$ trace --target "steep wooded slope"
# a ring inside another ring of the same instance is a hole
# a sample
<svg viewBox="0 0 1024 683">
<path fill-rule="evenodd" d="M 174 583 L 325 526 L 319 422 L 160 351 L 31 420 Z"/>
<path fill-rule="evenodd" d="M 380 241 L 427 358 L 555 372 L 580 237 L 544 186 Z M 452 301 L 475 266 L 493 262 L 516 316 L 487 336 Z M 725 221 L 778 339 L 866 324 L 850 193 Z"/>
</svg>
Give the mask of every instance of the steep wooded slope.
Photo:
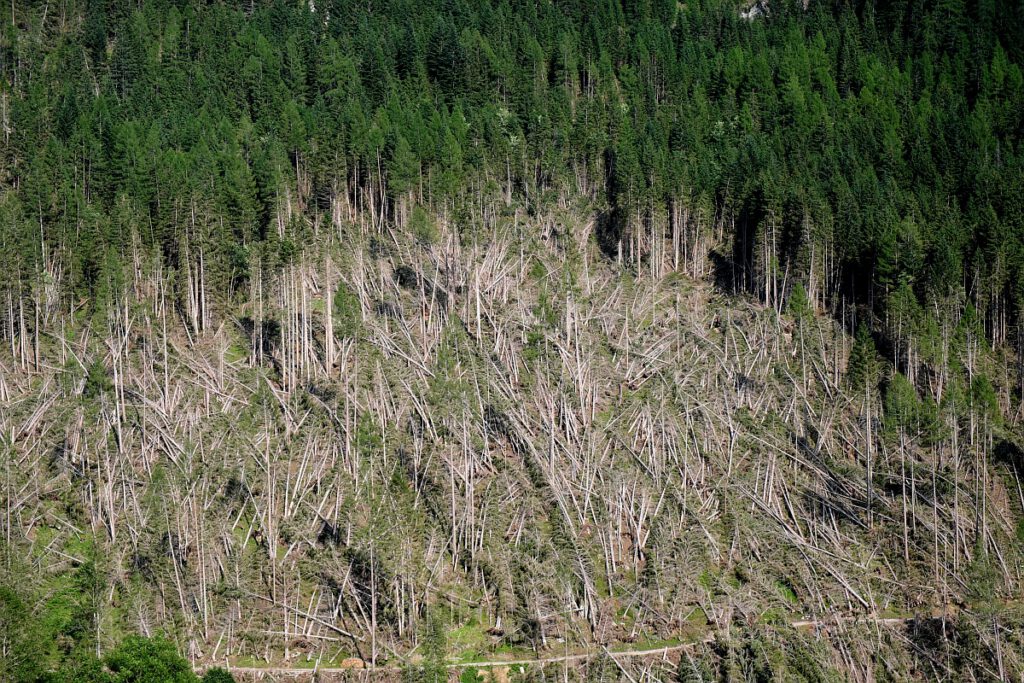
<svg viewBox="0 0 1024 683">
<path fill-rule="evenodd" d="M 73 0 L 11 3 L 0 15 L 0 395 L 3 578 L 0 597 L 0 678 L 90 659 L 133 632 L 167 632 L 194 662 L 357 658 L 391 668 L 423 655 L 434 676 L 447 655 L 487 657 L 490 649 L 600 653 L 603 644 L 694 638 L 692 669 L 729 678 L 843 671 L 861 679 L 890 672 L 955 678 L 1020 675 L 1019 615 L 1023 490 L 1020 422 L 1024 389 L 1024 179 L 1019 145 L 1024 128 L 1024 6 L 953 0 L 875 4 L 776 2 L 756 22 L 740 19 L 735 2 L 438 2 Z M 951 617 L 878 633 L 882 619 L 920 612 Z M 831 622 L 826 638 L 798 637 L 787 622 Z M 618 671 L 601 658 L 592 675 Z"/>
<path fill-rule="evenodd" d="M 325 226 L 291 264 L 268 275 L 256 297 L 220 328 L 191 335 L 163 293 L 159 270 L 141 261 L 124 297 L 100 326 L 63 316 L 46 333 L 38 363 L 3 363 L 3 432 L 10 440 L 6 490 L 9 547 L 41 598 L 70 585 L 87 567 L 97 592 L 76 598 L 104 644 L 126 630 L 169 631 L 197 658 L 294 657 L 303 652 L 397 662 L 425 635 L 428 616 L 442 614 L 454 652 L 486 652 L 501 645 L 539 649 L 670 638 L 740 625 L 742 632 L 811 615 L 925 614 L 952 605 L 997 608 L 1020 591 L 1021 461 L 1003 414 L 1013 381 L 970 392 L 946 385 L 939 401 L 919 398 L 862 337 L 858 343 L 808 308 L 786 315 L 674 273 L 658 278 L 621 272 L 588 238 L 592 227 L 570 210 L 529 221 L 515 208 L 489 217 L 466 240 L 442 220 L 429 247 L 406 234 L 343 224 Z M 999 358 L 979 347 L 967 322 L 947 319 L 949 352 L 978 375 L 998 376 Z M 1018 667 L 1012 635 L 998 631 L 977 646 L 992 656 L 1002 638 L 1004 666 Z"/>
</svg>

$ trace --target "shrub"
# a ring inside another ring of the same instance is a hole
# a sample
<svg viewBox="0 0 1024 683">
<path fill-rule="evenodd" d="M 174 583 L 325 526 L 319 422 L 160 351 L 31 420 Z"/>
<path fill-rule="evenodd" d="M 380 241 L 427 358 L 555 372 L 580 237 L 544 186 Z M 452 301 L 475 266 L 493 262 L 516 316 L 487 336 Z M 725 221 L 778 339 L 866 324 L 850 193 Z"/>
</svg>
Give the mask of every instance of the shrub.
<svg viewBox="0 0 1024 683">
<path fill-rule="evenodd" d="M 207 670 L 202 679 L 203 683 L 234 683 L 235 680 L 231 673 L 218 667 Z"/>
<path fill-rule="evenodd" d="M 198 679 L 187 662 L 177 651 L 173 644 L 163 638 L 147 638 L 139 636 L 130 636 L 105 658 L 105 662 L 112 674 L 112 680 L 118 683 L 195 683 Z"/>
</svg>

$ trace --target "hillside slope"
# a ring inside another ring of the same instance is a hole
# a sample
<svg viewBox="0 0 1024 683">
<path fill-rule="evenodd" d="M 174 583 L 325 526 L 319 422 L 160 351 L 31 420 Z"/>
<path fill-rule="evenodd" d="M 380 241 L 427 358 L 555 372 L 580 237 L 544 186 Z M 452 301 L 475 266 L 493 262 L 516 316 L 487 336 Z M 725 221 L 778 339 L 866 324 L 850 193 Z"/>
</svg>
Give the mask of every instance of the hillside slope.
<svg viewBox="0 0 1024 683">
<path fill-rule="evenodd" d="M 0 11 L 0 683 L 141 683 L 118 662 L 182 683 L 218 662 L 259 679 L 314 666 L 433 682 L 488 666 L 494 678 L 697 679 L 1020 679 L 1022 573 L 1024 535 L 1024 4 L 981 1 L 829 3 L 778 0 L 752 21 L 735 0 L 245 0 L 21 0 Z"/>
<path fill-rule="evenodd" d="M 324 227 L 310 248 L 264 281 L 257 305 L 240 309 L 235 323 L 190 336 L 160 290 L 159 272 L 139 262 L 137 280 L 100 329 L 67 316 L 50 326 L 38 361 L 20 367 L 4 359 L 2 427 L 13 456 L 6 472 L 8 531 L 28 588 L 45 601 L 87 579 L 96 592 L 76 597 L 102 644 L 126 631 L 169 632 L 199 661 L 358 657 L 368 662 L 402 662 L 438 618 L 448 634 L 448 652 L 473 658 L 505 647 L 542 651 L 669 639 L 738 628 L 740 636 L 809 616 L 929 614 L 958 605 L 991 611 L 1018 594 L 1023 552 L 1019 453 L 994 413 L 947 398 L 930 409 L 914 395 L 897 396 L 872 348 L 867 392 L 850 385 L 847 360 L 854 342 L 825 316 L 779 313 L 678 274 L 635 276 L 606 261 L 589 238 L 590 225 L 571 210 L 528 222 L 513 208 L 459 235 L 442 220 L 431 246 L 399 232 L 377 233 L 348 223 Z M 996 627 L 971 647 L 1010 670 L 1020 670 L 1018 635 Z M 963 325 L 949 339 L 979 368 L 993 359 L 973 346 Z"/>
</svg>

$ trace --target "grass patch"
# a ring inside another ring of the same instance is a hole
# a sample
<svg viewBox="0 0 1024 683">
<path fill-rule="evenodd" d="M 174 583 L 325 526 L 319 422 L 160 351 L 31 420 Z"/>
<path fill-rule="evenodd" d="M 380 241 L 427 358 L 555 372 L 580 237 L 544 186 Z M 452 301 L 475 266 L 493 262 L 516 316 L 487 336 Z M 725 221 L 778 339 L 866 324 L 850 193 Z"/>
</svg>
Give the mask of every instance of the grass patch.
<svg viewBox="0 0 1024 683">
<path fill-rule="evenodd" d="M 224 360 L 227 363 L 232 364 L 241 362 L 247 359 L 249 355 L 249 351 L 243 343 L 239 341 L 234 341 L 225 349 Z"/>
<path fill-rule="evenodd" d="M 448 641 L 449 649 L 453 654 L 453 658 L 458 661 L 474 661 L 480 659 L 481 653 L 486 652 L 489 638 L 481 624 L 474 618 L 465 624 L 448 632 Z"/>
</svg>

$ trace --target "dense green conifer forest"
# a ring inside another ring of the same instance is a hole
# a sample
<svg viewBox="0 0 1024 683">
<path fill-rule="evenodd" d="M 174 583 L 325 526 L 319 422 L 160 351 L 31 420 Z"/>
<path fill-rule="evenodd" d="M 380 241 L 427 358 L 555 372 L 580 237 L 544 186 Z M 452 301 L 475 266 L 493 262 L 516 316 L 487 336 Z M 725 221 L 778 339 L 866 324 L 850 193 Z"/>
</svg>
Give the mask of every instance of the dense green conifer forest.
<svg viewBox="0 0 1024 683">
<path fill-rule="evenodd" d="M 376 222 L 405 224 L 417 205 L 468 222 L 497 204 L 520 200 L 533 213 L 559 202 L 588 200 L 597 219 L 596 238 L 604 252 L 637 269 L 667 248 L 673 267 L 700 272 L 707 251 L 729 237 L 717 263 L 729 285 L 779 307 L 799 281 L 818 307 L 864 306 L 885 321 L 924 317 L 932 302 L 962 299 L 974 306 L 990 341 L 1015 341 L 1022 288 L 1021 128 L 1024 97 L 1021 69 L 1024 18 L 1019 4 L 987 1 L 774 4 L 766 21 L 744 21 L 729 2 L 459 2 L 305 3 L 101 2 L 18 2 L 3 27 L 4 245 L 4 291 L 15 300 L 58 267 L 60 299 L 87 298 L 98 311 L 116 294 L 130 250 L 178 275 L 174 293 L 195 326 L 215 325 L 247 291 L 259 268 L 287 261 L 339 204 Z M 195 253 L 203 256 L 199 272 L 187 273 Z M 205 292 L 188 298 L 200 277 Z"/>
<path fill-rule="evenodd" d="M 0 565 L 0 680 L 190 681 L 208 667 L 361 667 L 414 680 L 445 680 L 447 666 L 529 657 L 552 660 L 514 675 L 639 680 L 807 680 L 1010 679 L 1023 675 L 1024 486 L 1024 3 L 989 0 L 818 1 L 621 0 L 15 0 L 0 12 Z M 611 653 L 664 648 L 663 662 Z"/>
</svg>

